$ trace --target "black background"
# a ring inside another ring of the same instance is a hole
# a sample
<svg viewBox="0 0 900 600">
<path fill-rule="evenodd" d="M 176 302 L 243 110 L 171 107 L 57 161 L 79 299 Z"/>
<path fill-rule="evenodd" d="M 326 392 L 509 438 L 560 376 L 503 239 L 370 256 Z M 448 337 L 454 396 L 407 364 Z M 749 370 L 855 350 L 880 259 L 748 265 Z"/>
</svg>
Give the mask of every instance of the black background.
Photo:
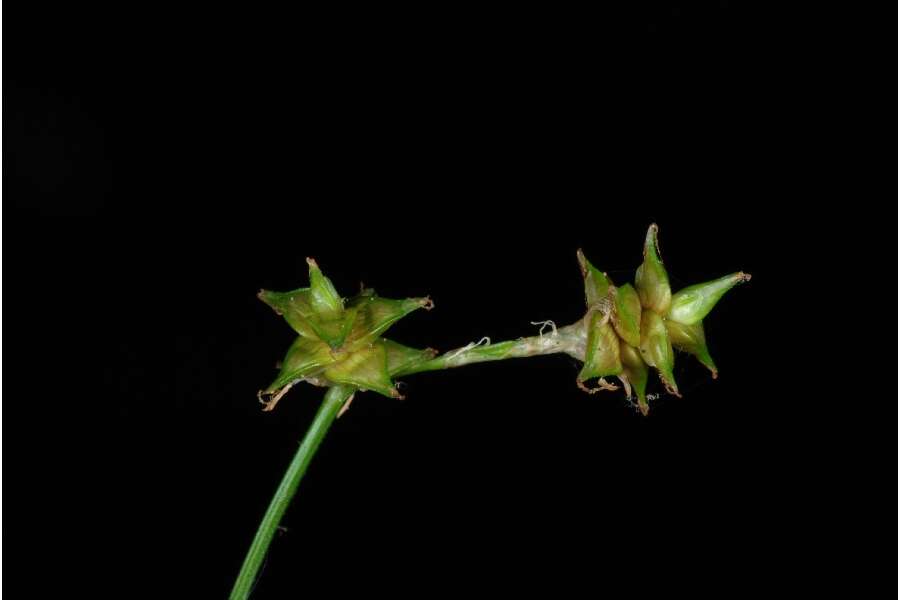
<svg viewBox="0 0 900 600">
<path fill-rule="evenodd" d="M 324 442 L 275 541 L 254 598 L 288 598 L 324 585 L 331 593 L 463 594 L 688 593 L 702 597 L 805 591 L 851 582 L 857 595 L 894 566 L 896 475 L 892 360 L 884 373 L 876 361 L 893 356 L 892 321 L 871 325 L 872 313 L 893 312 L 894 259 L 862 254 L 869 240 L 892 244 L 897 231 L 880 216 L 894 201 L 896 65 L 872 66 L 881 49 L 892 55 L 895 37 L 873 30 L 879 16 L 793 15 L 721 2 L 684 7 L 655 4 L 623 19 L 572 16 L 528 26 L 521 14 L 446 33 L 434 22 L 392 36 L 356 13 L 329 22 L 310 15 L 171 14 L 162 20 L 78 7 L 50 15 L 6 7 L 4 77 L 4 531 L 6 584 L 27 590 L 21 597 L 225 597 L 266 505 L 320 400 L 320 389 L 295 387 L 273 413 L 262 413 L 254 393 L 269 383 L 293 333 L 254 296 L 259 288 L 286 290 L 306 284 L 305 256 L 313 256 L 346 296 L 363 281 L 388 297 L 432 295 L 437 309 L 410 315 L 389 336 L 409 345 L 447 350 L 488 335 L 495 341 L 536 333 L 531 321 L 573 322 L 583 311 L 576 247 L 617 282 L 631 281 L 647 225 L 659 223 L 661 250 L 675 288 L 742 269 L 755 277 L 725 297 L 705 323 L 720 379 L 681 355 L 675 370 L 684 398 L 662 397 L 644 419 L 617 393 L 586 396 L 575 388 L 576 362 L 560 355 L 406 377 L 405 402 L 361 393 Z M 882 292 L 856 311 L 867 285 Z M 886 337 L 888 350 L 869 345 L 866 334 Z"/>
</svg>

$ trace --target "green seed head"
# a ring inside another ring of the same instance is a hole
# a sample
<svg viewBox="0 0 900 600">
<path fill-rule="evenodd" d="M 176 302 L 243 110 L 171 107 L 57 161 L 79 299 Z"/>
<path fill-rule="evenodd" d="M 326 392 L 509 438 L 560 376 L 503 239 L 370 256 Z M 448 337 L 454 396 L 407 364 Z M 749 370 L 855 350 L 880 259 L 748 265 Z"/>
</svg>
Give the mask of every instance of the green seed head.
<svg viewBox="0 0 900 600">
<path fill-rule="evenodd" d="M 286 390 L 301 381 L 319 385 L 349 384 L 363 390 L 371 390 L 389 397 L 401 397 L 390 377 L 402 369 L 434 357 L 435 351 L 409 348 L 381 337 L 394 322 L 420 308 L 430 309 L 434 304 L 427 297 L 396 300 L 378 297 L 373 290 L 367 289 L 346 301 L 338 295 L 331 281 L 323 274 L 314 260 L 308 258 L 310 287 L 282 293 L 263 290 L 257 296 L 286 319 L 299 336 L 289 349 L 277 377 L 268 388 L 260 392 L 261 401 L 265 396 L 266 410 L 271 410 Z"/>
<path fill-rule="evenodd" d="M 605 274 L 594 268 L 579 249 L 577 255 L 583 278 L 588 312 L 582 323 L 587 328 L 584 366 L 578 377 L 578 385 L 590 391 L 615 388 L 602 379 L 606 376 L 617 375 L 630 397 L 634 391 L 639 409 L 647 415 L 646 384 L 650 367 L 655 368 L 668 393 L 680 396 L 674 376 L 674 348 L 693 355 L 717 377 L 718 370 L 707 348 L 702 321 L 726 292 L 737 284 L 749 280 L 749 275 L 739 272 L 705 283 L 687 287 L 673 295 L 670 288 L 668 276 L 659 254 L 658 228 L 654 223 L 648 230 L 644 245 L 644 260 L 636 272 L 634 288 L 629 284 L 616 287 Z M 590 378 L 599 378 L 599 387 L 591 389 L 583 385 Z"/>
</svg>

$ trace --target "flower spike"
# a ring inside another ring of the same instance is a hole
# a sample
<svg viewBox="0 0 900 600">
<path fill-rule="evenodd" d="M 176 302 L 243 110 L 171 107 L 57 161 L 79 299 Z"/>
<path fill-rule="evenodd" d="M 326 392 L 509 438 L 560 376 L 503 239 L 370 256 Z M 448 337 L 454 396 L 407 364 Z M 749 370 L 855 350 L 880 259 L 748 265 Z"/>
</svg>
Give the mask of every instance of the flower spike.
<svg viewBox="0 0 900 600">
<path fill-rule="evenodd" d="M 391 374 L 434 357 L 434 350 L 414 350 L 386 340 L 381 337 L 394 322 L 420 308 L 430 309 L 434 303 L 428 298 L 412 298 L 397 300 L 378 297 L 374 290 L 362 288 L 358 295 L 345 302 L 329 279 L 322 273 L 315 260 L 308 258 L 310 287 L 282 293 L 262 290 L 258 297 L 284 317 L 299 336 L 289 349 L 278 375 L 269 387 L 260 392 L 260 398 L 269 397 L 266 410 L 271 410 L 289 387 L 301 381 L 323 386 L 346 385 L 396 398 L 401 397 L 391 380 Z"/>
<path fill-rule="evenodd" d="M 749 281 L 750 275 L 739 272 L 708 282 L 687 287 L 672 295 L 668 275 L 659 254 L 658 227 L 652 223 L 644 239 L 643 262 L 636 271 L 634 288 L 629 283 L 616 287 L 605 274 L 595 268 L 579 249 L 577 256 L 584 280 L 588 312 L 584 322 L 588 328 L 583 356 L 574 351 L 569 353 L 585 362 L 578 379 L 579 387 L 589 378 L 617 375 L 624 385 L 627 394 L 634 392 L 639 408 L 645 415 L 649 409 L 646 394 L 647 373 L 651 367 L 656 369 L 668 393 L 680 396 L 674 373 L 675 354 L 673 347 L 693 355 L 717 377 L 718 371 L 707 347 L 702 320 L 729 289 L 742 282 Z"/>
</svg>

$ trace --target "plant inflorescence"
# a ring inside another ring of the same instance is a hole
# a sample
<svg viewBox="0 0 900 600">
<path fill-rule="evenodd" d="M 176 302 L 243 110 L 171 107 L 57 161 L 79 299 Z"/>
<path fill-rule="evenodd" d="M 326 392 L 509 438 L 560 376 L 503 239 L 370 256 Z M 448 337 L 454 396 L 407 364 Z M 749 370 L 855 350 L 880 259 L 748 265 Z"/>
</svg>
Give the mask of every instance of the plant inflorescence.
<svg viewBox="0 0 900 600">
<path fill-rule="evenodd" d="M 387 299 L 366 288 L 350 299 L 342 298 L 314 260 L 308 258 L 310 286 L 287 292 L 260 291 L 259 298 L 283 316 L 298 336 L 289 348 L 275 380 L 258 395 L 266 410 L 272 410 L 291 387 L 301 382 L 328 388 L 324 401 L 273 498 L 244 563 L 231 595 L 232 599 L 248 597 L 271 539 L 314 453 L 334 419 L 347 409 L 356 392 L 371 391 L 392 398 L 401 398 L 394 378 L 420 372 L 448 369 L 472 363 L 559 353 L 574 357 L 583 365 L 575 380 L 579 388 L 590 393 L 620 388 L 607 378 L 615 378 L 645 416 L 649 410 L 647 388 L 650 371 L 654 369 L 667 393 L 680 396 L 674 374 L 675 348 L 692 355 L 716 377 L 718 372 L 705 341 L 703 320 L 728 290 L 751 277 L 741 271 L 672 292 L 659 251 L 657 225 L 649 227 L 645 238 L 642 263 L 636 270 L 634 283 L 614 284 L 609 276 L 595 268 L 579 249 L 577 257 L 583 279 L 586 313 L 574 323 L 561 327 L 547 320 L 539 335 L 491 344 L 488 338 L 439 355 L 435 350 L 410 348 L 383 336 L 396 321 L 421 308 L 434 308 L 430 298 Z"/>
</svg>

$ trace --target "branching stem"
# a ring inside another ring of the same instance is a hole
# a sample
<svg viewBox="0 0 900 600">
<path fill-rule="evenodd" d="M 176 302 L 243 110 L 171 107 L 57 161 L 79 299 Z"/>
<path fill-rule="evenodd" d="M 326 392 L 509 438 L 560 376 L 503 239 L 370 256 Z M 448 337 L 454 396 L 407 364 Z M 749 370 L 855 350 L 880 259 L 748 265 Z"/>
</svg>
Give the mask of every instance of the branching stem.
<svg viewBox="0 0 900 600">
<path fill-rule="evenodd" d="M 329 388 L 324 400 L 274 496 L 258 529 L 230 596 L 230 600 L 243 600 L 249 597 L 270 544 L 281 520 L 311 460 L 332 423 L 354 391 L 352 386 L 337 385 Z M 395 376 L 452 368 L 474 363 L 560 353 L 568 354 L 580 360 L 584 359 L 587 333 L 582 319 L 573 324 L 549 333 L 486 345 L 471 344 L 410 367 Z"/>
<path fill-rule="evenodd" d="M 447 369 L 474 363 L 560 353 L 568 354 L 580 360 L 584 359 L 587 333 L 581 319 L 579 321 L 550 333 L 480 346 L 473 344 L 447 352 L 430 360 L 412 366 L 396 374 L 402 376 L 421 372 Z"/>
</svg>

